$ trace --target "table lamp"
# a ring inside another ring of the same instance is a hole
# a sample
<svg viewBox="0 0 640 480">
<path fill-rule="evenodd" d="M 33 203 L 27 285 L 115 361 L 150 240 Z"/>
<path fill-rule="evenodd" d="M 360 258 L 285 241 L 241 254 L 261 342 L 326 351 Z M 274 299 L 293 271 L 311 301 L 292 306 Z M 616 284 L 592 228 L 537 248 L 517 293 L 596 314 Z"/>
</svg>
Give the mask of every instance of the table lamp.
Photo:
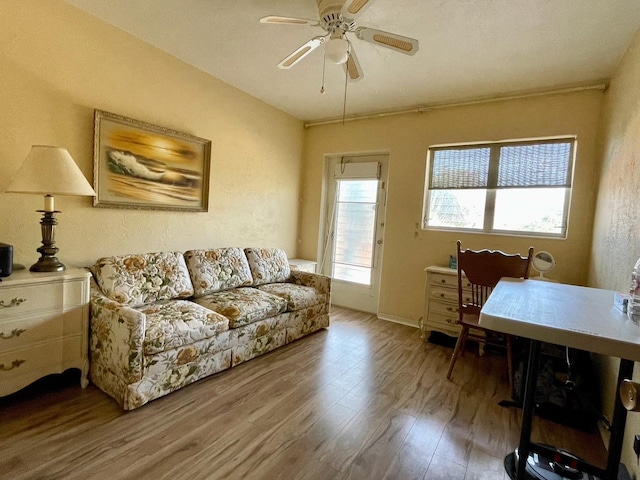
<svg viewBox="0 0 640 480">
<path fill-rule="evenodd" d="M 29 268 L 34 272 L 48 272 L 63 271 L 66 267 L 57 259 L 56 255 L 59 250 L 55 245 L 55 226 L 57 222 L 55 218 L 55 213 L 61 213 L 54 208 L 54 195 L 95 196 L 95 192 L 69 153 L 65 148 L 40 145 L 34 145 L 16 174 L 6 192 L 15 193 L 44 194 L 44 209 L 36 211 L 44 213 L 40 222 L 42 233 L 42 246 L 36 250 L 42 255 L 35 264 Z"/>
</svg>

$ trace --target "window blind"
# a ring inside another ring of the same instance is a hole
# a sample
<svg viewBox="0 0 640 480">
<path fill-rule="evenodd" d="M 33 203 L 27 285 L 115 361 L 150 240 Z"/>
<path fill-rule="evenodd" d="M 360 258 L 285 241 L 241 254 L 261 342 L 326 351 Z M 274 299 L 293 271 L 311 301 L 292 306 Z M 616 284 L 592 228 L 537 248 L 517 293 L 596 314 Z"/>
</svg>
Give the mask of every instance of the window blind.
<svg viewBox="0 0 640 480">
<path fill-rule="evenodd" d="M 486 188 L 488 183 L 488 179 L 491 151 L 488 147 L 485 148 L 443 149 L 434 151 L 432 166 L 432 171 L 430 177 L 430 189 Z"/>
<path fill-rule="evenodd" d="M 500 147 L 500 160 L 497 184 L 497 188 L 530 187 L 571 187 L 570 179 L 571 151 L 572 143 L 564 142 L 562 143 L 545 143 L 532 145 L 504 146 Z"/>
<path fill-rule="evenodd" d="M 434 149 L 432 153 L 431 170 L 429 177 L 429 190 L 466 189 L 556 187 L 571 187 L 572 147 L 574 142 L 565 140 L 531 144 L 499 145 L 498 144 L 479 147 L 460 148 L 456 147 Z M 497 177 L 490 175 L 491 168 L 497 168 Z M 492 151 L 494 151 L 496 162 L 492 165 Z"/>
</svg>

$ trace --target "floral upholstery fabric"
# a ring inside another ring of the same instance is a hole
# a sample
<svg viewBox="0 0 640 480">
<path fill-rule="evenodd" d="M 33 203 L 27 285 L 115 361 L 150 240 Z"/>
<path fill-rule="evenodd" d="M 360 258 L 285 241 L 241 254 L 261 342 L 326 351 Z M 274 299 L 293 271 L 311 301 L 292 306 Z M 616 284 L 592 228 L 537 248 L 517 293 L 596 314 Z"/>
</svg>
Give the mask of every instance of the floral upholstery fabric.
<svg viewBox="0 0 640 480">
<path fill-rule="evenodd" d="M 305 308 L 317 304 L 325 302 L 327 295 L 320 294 L 315 288 L 289 283 L 271 283 L 257 287 L 260 290 L 282 298 L 287 301 L 289 311 L 293 311 Z"/>
<path fill-rule="evenodd" d="M 193 299 L 195 302 L 228 318 L 229 320 L 229 328 L 235 328 L 267 318 L 276 315 L 285 311 L 287 307 L 287 301 L 281 298 L 250 287 L 242 287 L 234 289 L 215 293 Z"/>
<path fill-rule="evenodd" d="M 143 254 L 100 258 L 93 267 L 93 272 L 98 284 L 105 295 L 116 302 L 133 307 L 151 303 L 157 301 L 178 298 L 187 298 L 193 295 L 193 286 L 182 253 L 178 252 L 162 252 Z"/>
<path fill-rule="evenodd" d="M 236 366 L 246 361 L 273 350 L 286 344 L 286 333 L 284 329 L 280 329 L 269 333 L 241 344 L 232 349 L 232 366 Z"/>
<path fill-rule="evenodd" d="M 251 285 L 253 280 L 247 259 L 243 250 L 236 247 L 205 250 L 192 250 L 185 252 L 185 259 L 193 284 L 195 296 L 202 296 L 207 294 L 238 287 Z"/>
<path fill-rule="evenodd" d="M 290 343 L 320 329 L 328 327 L 330 322 L 328 310 L 328 304 L 319 304 L 308 308 L 291 313 L 286 325 L 286 342 Z"/>
<path fill-rule="evenodd" d="M 103 365 L 126 384 L 135 382 L 141 379 L 143 375 L 143 347 L 145 331 L 145 318 L 144 314 L 133 309 L 122 305 L 104 296 L 97 287 L 94 281 L 91 281 L 91 310 L 90 347 L 91 359 L 90 366 Z"/>
<path fill-rule="evenodd" d="M 192 296 L 193 289 L 184 258 L 180 253 L 133 255 L 100 259 L 94 267 L 94 277 L 91 281 L 90 356 L 90 378 L 93 383 L 117 401 L 126 410 L 134 409 L 200 379 L 239 364 L 329 325 L 329 308 L 331 279 L 322 275 L 299 271 L 287 273 L 289 283 L 283 289 L 289 293 L 288 299 L 251 287 L 238 287 L 205 295 L 196 299 L 197 303 L 182 298 Z M 227 285 L 242 274 L 218 273 L 219 286 Z M 301 308 L 311 297 L 308 288 L 312 288 L 320 303 Z M 287 311 L 290 301 L 299 309 Z"/>
<path fill-rule="evenodd" d="M 215 312 L 209 310 L 193 302 L 184 300 L 169 300 L 135 308 L 146 316 L 146 325 L 144 343 L 144 353 L 150 355 L 170 349 L 191 344 L 199 340 L 213 337 L 222 332 L 229 329 L 229 322 L 227 318 Z"/>
<path fill-rule="evenodd" d="M 291 273 L 286 253 L 282 249 L 268 248 L 245 248 L 245 253 L 252 273 L 254 286 L 277 282 L 285 282 L 289 280 Z"/>
<path fill-rule="evenodd" d="M 245 325 L 235 329 L 230 330 L 230 347 L 233 349 L 238 346 L 249 342 L 263 336 L 270 334 L 275 331 L 280 330 L 284 331 L 289 318 L 290 313 L 284 313 L 279 315 Z"/>
<path fill-rule="evenodd" d="M 331 277 L 325 275 L 295 270 L 291 272 L 292 276 L 292 281 L 297 285 L 302 285 L 312 287 L 320 293 L 320 294 L 325 296 L 325 301 L 330 304 L 331 282 Z"/>
</svg>

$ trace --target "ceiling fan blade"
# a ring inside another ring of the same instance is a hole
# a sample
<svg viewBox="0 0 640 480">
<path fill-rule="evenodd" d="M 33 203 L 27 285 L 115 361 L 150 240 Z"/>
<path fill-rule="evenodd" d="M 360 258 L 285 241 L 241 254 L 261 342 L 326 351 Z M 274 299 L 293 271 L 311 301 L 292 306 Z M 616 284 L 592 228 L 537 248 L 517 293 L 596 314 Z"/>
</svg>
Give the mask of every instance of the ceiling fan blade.
<svg viewBox="0 0 640 480">
<path fill-rule="evenodd" d="M 357 81 L 363 78 L 364 75 L 359 63 L 357 57 L 353 48 L 351 47 L 349 51 L 349 56 L 346 62 L 343 64 L 345 69 L 348 76 L 349 81 Z"/>
<path fill-rule="evenodd" d="M 355 31 L 357 38 L 378 45 L 409 55 L 415 54 L 419 48 L 419 44 L 418 40 L 392 33 L 366 27 L 358 27 Z"/>
<path fill-rule="evenodd" d="M 271 15 L 260 18 L 260 23 L 275 24 L 301 25 L 308 25 L 315 26 L 319 24 L 317 20 L 301 18 Z"/>
<path fill-rule="evenodd" d="M 277 66 L 282 69 L 289 69 L 300 61 L 306 56 L 326 41 L 326 38 L 322 36 L 317 36 L 319 37 L 315 37 L 304 44 L 281 61 Z"/>
<path fill-rule="evenodd" d="M 354 18 L 367 8 L 370 4 L 374 3 L 374 0 L 346 0 L 342 9 L 342 14 L 348 18 Z"/>
</svg>

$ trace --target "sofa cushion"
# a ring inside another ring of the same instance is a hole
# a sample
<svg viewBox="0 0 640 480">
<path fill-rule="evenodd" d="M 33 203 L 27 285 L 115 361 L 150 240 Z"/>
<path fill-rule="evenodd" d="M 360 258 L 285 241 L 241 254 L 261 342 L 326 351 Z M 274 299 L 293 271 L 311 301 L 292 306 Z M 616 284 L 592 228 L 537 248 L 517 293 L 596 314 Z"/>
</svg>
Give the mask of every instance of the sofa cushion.
<svg viewBox="0 0 640 480">
<path fill-rule="evenodd" d="M 286 311 L 287 307 L 287 302 L 281 298 L 251 287 L 240 287 L 240 288 L 219 292 L 199 297 L 194 299 L 197 303 L 209 309 L 219 313 L 229 319 L 229 328 L 235 328 L 273 316 Z"/>
<path fill-rule="evenodd" d="M 168 300 L 135 308 L 146 315 L 146 325 L 144 343 L 144 353 L 150 355 L 186 345 L 190 345 L 197 341 L 213 337 L 229 329 L 229 323 L 228 319 L 219 314 L 193 302 L 184 300 Z"/>
<path fill-rule="evenodd" d="M 193 288 L 182 252 L 160 252 L 143 254 L 107 257 L 99 259 L 92 269 L 97 283 L 104 294 L 111 299 L 119 303 L 134 307 L 152 303 L 161 300 L 187 298 L 193 295 Z"/>
<path fill-rule="evenodd" d="M 256 286 L 269 283 L 280 282 L 285 282 L 290 279 L 291 273 L 286 253 L 282 249 L 268 248 L 245 248 L 245 252 L 251 271 L 253 278 L 253 285 Z"/>
<path fill-rule="evenodd" d="M 242 286 L 251 285 L 253 281 L 247 259 L 241 247 L 224 248 L 203 250 L 192 250 L 185 252 L 185 258 L 194 288 L 194 296 L 200 296 Z"/>
<path fill-rule="evenodd" d="M 310 306 L 325 302 L 326 300 L 326 295 L 320 294 L 315 288 L 289 283 L 272 283 L 256 287 L 260 290 L 284 299 L 288 302 L 288 310 L 291 311 L 299 310 Z"/>
</svg>

